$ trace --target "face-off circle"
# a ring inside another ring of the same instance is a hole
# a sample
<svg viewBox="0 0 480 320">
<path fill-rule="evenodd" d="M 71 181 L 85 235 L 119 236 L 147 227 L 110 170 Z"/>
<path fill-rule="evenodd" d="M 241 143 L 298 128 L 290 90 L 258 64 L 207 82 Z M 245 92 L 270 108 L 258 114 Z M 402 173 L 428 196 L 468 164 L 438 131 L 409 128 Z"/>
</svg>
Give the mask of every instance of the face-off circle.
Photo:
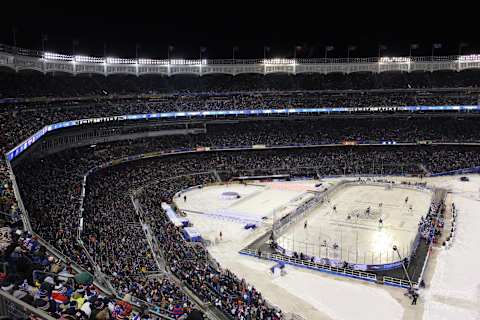
<svg viewBox="0 0 480 320">
<path fill-rule="evenodd" d="M 220 198 L 224 200 L 231 200 L 240 199 L 241 197 L 239 193 L 232 191 L 221 192 Z"/>
</svg>

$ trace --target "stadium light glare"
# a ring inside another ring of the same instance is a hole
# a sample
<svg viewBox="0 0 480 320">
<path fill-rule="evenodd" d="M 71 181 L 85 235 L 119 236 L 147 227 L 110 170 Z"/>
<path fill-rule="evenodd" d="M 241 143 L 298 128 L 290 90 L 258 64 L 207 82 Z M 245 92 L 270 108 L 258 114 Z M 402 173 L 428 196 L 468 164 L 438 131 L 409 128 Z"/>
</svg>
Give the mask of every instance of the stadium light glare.
<svg viewBox="0 0 480 320">
<path fill-rule="evenodd" d="M 57 60 L 68 61 L 72 60 L 72 56 L 48 52 L 44 52 L 43 54 L 43 58 L 47 60 Z"/>
<path fill-rule="evenodd" d="M 296 65 L 296 59 L 277 58 L 272 58 L 274 59 L 264 59 L 263 62 L 264 65 Z"/>
<path fill-rule="evenodd" d="M 379 63 L 382 64 L 407 64 L 411 63 L 411 58 L 409 57 L 382 57 L 379 59 Z"/>
<path fill-rule="evenodd" d="M 142 58 L 138 59 L 138 64 L 143 65 L 168 65 L 168 60 L 163 60 L 149 59 Z"/>
<path fill-rule="evenodd" d="M 116 58 L 112 57 L 107 57 L 106 60 L 107 64 L 135 64 L 137 60 L 135 59 Z"/>
<path fill-rule="evenodd" d="M 480 62 L 480 55 L 478 54 L 474 54 L 470 55 L 465 55 L 459 56 L 458 61 L 461 62 Z"/>
<path fill-rule="evenodd" d="M 196 59 L 192 60 L 180 59 L 171 59 L 169 62 L 170 65 L 192 65 L 190 66 L 197 65 L 205 65 L 207 64 L 207 60 L 205 59 Z"/>
<path fill-rule="evenodd" d="M 104 62 L 104 58 L 96 57 L 92 57 L 88 56 L 76 55 L 78 56 L 74 56 L 74 60 L 77 62 L 98 63 L 102 63 Z"/>
</svg>

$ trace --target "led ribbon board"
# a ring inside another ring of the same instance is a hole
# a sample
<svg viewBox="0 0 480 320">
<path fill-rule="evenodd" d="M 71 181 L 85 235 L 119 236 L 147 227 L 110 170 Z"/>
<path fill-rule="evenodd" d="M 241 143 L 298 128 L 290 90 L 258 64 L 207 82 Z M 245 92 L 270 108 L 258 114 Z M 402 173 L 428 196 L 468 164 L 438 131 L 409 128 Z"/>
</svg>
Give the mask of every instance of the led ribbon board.
<svg viewBox="0 0 480 320">
<path fill-rule="evenodd" d="M 84 119 L 68 121 L 47 125 L 11 150 L 6 153 L 7 161 L 11 161 L 37 141 L 44 135 L 49 132 L 65 128 L 87 124 L 106 122 L 134 120 L 163 119 L 224 116 L 247 116 L 277 114 L 291 114 L 314 113 L 320 114 L 324 113 L 361 112 L 384 111 L 405 111 L 409 112 L 428 111 L 475 111 L 480 110 L 480 106 L 476 105 L 468 106 L 411 106 L 389 107 L 348 108 L 343 107 L 331 108 L 307 108 L 285 109 L 264 109 L 242 110 L 201 111 L 185 112 L 172 112 L 126 115 Z"/>
</svg>

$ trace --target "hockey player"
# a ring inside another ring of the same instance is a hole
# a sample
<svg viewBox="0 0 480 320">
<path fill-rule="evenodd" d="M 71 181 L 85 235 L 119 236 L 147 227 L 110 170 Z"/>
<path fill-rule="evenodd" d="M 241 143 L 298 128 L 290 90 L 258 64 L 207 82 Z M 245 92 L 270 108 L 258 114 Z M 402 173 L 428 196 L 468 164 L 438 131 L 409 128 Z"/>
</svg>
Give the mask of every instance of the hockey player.
<svg viewBox="0 0 480 320">
<path fill-rule="evenodd" d="M 183 200 L 184 198 L 184 202 L 188 201 L 187 200 L 187 198 L 185 194 Z"/>
<path fill-rule="evenodd" d="M 219 234 L 220 240 L 222 240 L 223 236 L 222 232 L 221 230 Z"/>
<path fill-rule="evenodd" d="M 304 225 L 304 229 L 308 228 L 307 227 L 307 220 L 305 220 Z"/>
<path fill-rule="evenodd" d="M 383 220 L 381 217 L 378 222 L 379 222 L 379 227 L 383 227 Z"/>
<path fill-rule="evenodd" d="M 336 214 L 337 211 L 337 208 L 335 204 L 333 206 L 333 210 Z"/>
<path fill-rule="evenodd" d="M 409 203 L 408 202 L 408 195 L 405 199 L 405 204 Z"/>
</svg>

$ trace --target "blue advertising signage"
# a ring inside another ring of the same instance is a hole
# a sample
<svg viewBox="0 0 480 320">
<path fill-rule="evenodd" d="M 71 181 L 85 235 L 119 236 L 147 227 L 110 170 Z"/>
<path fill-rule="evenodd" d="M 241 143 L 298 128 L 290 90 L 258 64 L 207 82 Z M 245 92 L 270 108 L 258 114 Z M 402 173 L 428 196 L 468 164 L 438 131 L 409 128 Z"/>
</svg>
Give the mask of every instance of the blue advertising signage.
<svg viewBox="0 0 480 320">
<path fill-rule="evenodd" d="M 412 106 L 390 107 L 347 108 L 343 107 L 330 108 L 268 109 L 236 110 L 206 111 L 178 112 L 171 112 L 144 114 L 138 114 L 118 116 L 105 117 L 74 120 L 51 124 L 44 127 L 33 135 L 11 150 L 6 155 L 8 160 L 11 161 L 37 141 L 48 132 L 79 125 L 115 121 L 157 119 L 200 117 L 221 116 L 228 116 L 282 114 L 288 115 L 291 114 L 314 113 L 326 113 L 347 112 L 351 113 L 358 112 L 393 111 L 408 111 L 412 112 L 425 111 L 476 111 L 480 110 L 480 106 L 476 105 L 468 106 Z"/>
</svg>

